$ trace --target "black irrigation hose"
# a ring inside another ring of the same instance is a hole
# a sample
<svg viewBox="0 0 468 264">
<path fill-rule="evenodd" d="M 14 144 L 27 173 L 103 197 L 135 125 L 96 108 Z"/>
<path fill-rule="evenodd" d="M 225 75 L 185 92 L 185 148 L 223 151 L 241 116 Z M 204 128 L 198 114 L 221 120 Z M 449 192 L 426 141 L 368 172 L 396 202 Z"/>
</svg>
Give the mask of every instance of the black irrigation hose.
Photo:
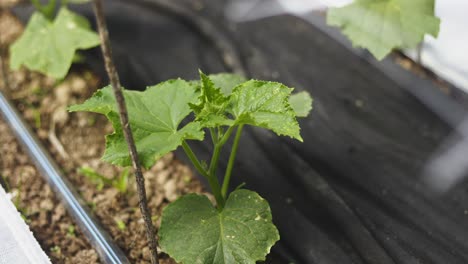
<svg viewBox="0 0 468 264">
<path fill-rule="evenodd" d="M 60 200 L 65 206 L 75 222 L 93 247 L 97 252 L 102 262 L 110 264 L 121 264 L 130 263 L 125 255 L 103 228 L 98 224 L 98 220 L 93 217 L 90 210 L 81 199 L 79 195 L 74 189 L 72 184 L 60 173 L 60 169 L 35 137 L 34 134 L 22 119 L 11 103 L 4 97 L 0 91 L 0 112 L 10 127 L 25 151 L 35 164 L 38 170 L 47 182 L 54 190 Z"/>
</svg>

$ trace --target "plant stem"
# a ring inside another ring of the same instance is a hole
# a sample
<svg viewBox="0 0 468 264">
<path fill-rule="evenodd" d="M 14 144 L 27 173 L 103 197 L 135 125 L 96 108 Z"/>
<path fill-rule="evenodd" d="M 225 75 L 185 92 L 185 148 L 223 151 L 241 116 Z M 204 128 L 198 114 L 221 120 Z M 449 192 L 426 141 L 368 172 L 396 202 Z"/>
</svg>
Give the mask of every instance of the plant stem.
<svg viewBox="0 0 468 264">
<path fill-rule="evenodd" d="M 214 145 L 216 145 L 219 139 L 218 135 L 220 134 L 218 133 L 217 132 L 214 128 L 209 128 L 210 133 L 213 144 Z"/>
<path fill-rule="evenodd" d="M 213 154 L 210 163 L 208 174 L 208 180 L 213 193 L 216 199 L 219 211 L 224 208 L 225 200 L 221 192 L 221 187 L 218 180 L 216 173 L 217 171 L 217 167 L 221 150 L 223 146 L 227 141 L 232 133 L 234 126 L 231 126 L 222 137 L 214 146 Z"/>
<path fill-rule="evenodd" d="M 209 172 L 209 176 L 208 180 L 213 193 L 216 199 L 218 207 L 220 211 L 224 206 L 225 201 L 221 194 L 221 187 L 219 183 L 218 179 L 216 175 L 216 170 L 222 145 L 219 143 L 215 145 L 212 157 L 210 164 Z"/>
<path fill-rule="evenodd" d="M 210 172 L 208 172 L 204 169 L 194 153 L 186 141 L 182 141 L 182 146 L 186 154 L 193 164 L 198 172 L 207 179 L 213 194 L 215 197 L 217 203 L 218 209 L 222 209 L 224 206 L 224 202 L 225 202 L 221 194 L 221 188 L 218 179 L 217 179 L 215 174 L 211 173 L 211 163 L 210 166 Z M 219 156 L 219 149 L 217 155 Z"/>
<path fill-rule="evenodd" d="M 127 110 L 118 74 L 115 67 L 112 56 L 112 52 L 109 39 L 107 27 L 104 15 L 102 0 L 93 0 L 93 8 L 99 33 L 101 42 L 101 47 L 104 59 L 106 70 L 113 89 L 119 111 L 120 119 L 126 141 L 129 149 L 136 180 L 137 184 L 137 189 L 139 196 L 139 205 L 145 224 L 147 237 L 151 254 L 151 262 L 154 264 L 159 264 L 157 249 L 157 243 L 156 232 L 151 219 L 151 213 L 148 206 L 145 187 L 145 180 L 143 176 L 135 143 L 133 137 L 131 128 L 129 123 Z"/>
<path fill-rule="evenodd" d="M 207 172 L 203 167 L 190 147 L 186 141 L 182 141 L 182 146 L 186 154 L 193 164 L 198 172 L 203 176 L 208 179 L 209 177 L 208 173 Z"/>
<path fill-rule="evenodd" d="M 216 172 L 220 153 L 223 146 L 227 141 L 232 133 L 234 126 L 231 126 L 219 141 L 214 145 L 214 149 L 211 161 L 210 160 L 209 174 L 212 175 L 216 176 Z"/>
<path fill-rule="evenodd" d="M 219 141 L 219 143 L 222 147 L 225 144 L 230 137 L 235 128 L 235 126 L 231 126 L 222 137 Z"/>
<path fill-rule="evenodd" d="M 241 134 L 242 133 L 243 125 L 240 125 L 237 130 L 233 144 L 227 167 L 225 174 L 221 191 L 223 198 L 226 199 L 227 195 L 228 187 L 229 189 L 230 180 L 234 163 L 236 156 Z"/>
</svg>

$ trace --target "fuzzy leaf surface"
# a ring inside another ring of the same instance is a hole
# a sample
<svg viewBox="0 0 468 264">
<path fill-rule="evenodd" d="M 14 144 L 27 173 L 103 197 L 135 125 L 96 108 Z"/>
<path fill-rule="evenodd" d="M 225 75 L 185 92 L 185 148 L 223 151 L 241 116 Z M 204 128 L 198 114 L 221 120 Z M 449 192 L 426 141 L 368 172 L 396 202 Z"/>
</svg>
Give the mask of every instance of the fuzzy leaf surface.
<svg viewBox="0 0 468 264">
<path fill-rule="evenodd" d="M 307 117 L 312 109 L 312 103 L 313 101 L 309 93 L 305 91 L 304 91 L 297 93 L 290 96 L 289 101 L 289 102 L 295 113 L 297 117 Z"/>
<path fill-rule="evenodd" d="M 342 28 L 344 34 L 349 37 L 355 46 L 367 48 L 378 60 L 382 59 L 395 48 L 412 48 L 419 44 L 423 39 L 425 34 L 429 34 L 435 37 L 438 36 L 440 20 L 434 14 L 434 0 L 355 0 L 354 2 L 346 6 L 339 8 L 333 8 L 328 11 L 327 20 L 328 24 Z"/>
<path fill-rule="evenodd" d="M 138 152 L 142 165 L 147 168 L 151 166 L 162 156 L 176 149 L 186 139 L 201 140 L 205 137 L 199 122 L 192 122 L 179 129 L 181 121 L 190 114 L 189 104 L 197 101 L 197 95 L 194 84 L 178 79 L 168 81 L 149 87 L 144 92 L 124 90 L 129 119 Z M 86 111 L 104 114 L 111 121 L 115 132 L 106 137 L 106 148 L 103 159 L 113 164 L 124 166 L 132 165 L 127 145 L 124 137 L 112 88 L 108 86 L 95 93 L 92 97 L 82 104 L 70 107 L 69 111 Z"/>
<path fill-rule="evenodd" d="M 229 264 L 233 263 L 248 264 L 254 264 L 258 261 L 264 260 L 271 248 L 279 238 L 279 234 L 272 222 L 271 212 L 268 203 L 256 193 L 248 190 L 238 190 L 231 193 L 223 210 L 219 212 L 215 209 L 207 197 L 203 195 L 191 194 L 182 197 L 169 205 L 164 209 L 159 233 L 161 249 L 180 263 L 189 264 L 203 263 L 208 264 Z"/>
<path fill-rule="evenodd" d="M 55 20 L 51 22 L 41 13 L 35 12 L 30 19 L 24 32 L 21 36 L 11 47 L 11 59 L 10 64 L 12 69 L 18 69 L 22 64 L 32 70 L 38 71 L 58 79 L 62 79 L 67 73 L 71 65 L 75 53 L 77 49 L 87 49 L 99 45 L 100 41 L 98 35 L 91 30 L 89 22 L 83 17 L 68 10 L 65 6 L 60 10 Z"/>
</svg>

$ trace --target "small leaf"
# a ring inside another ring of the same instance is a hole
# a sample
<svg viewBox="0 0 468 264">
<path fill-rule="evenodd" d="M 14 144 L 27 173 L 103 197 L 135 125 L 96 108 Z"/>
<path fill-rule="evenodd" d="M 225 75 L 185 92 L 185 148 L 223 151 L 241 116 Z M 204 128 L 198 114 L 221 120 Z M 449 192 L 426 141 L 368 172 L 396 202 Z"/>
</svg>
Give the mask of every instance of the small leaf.
<svg viewBox="0 0 468 264">
<path fill-rule="evenodd" d="M 312 101 L 313 101 L 309 93 L 305 91 L 304 91 L 294 94 L 289 98 L 289 102 L 295 113 L 297 117 L 307 117 L 312 109 Z"/>
<path fill-rule="evenodd" d="M 227 117 L 227 109 L 229 106 L 229 97 L 234 87 L 235 87 L 245 81 L 245 78 L 235 74 L 225 73 L 212 74 L 208 76 L 200 72 L 200 95 L 198 104 L 190 106 L 195 112 L 197 121 L 200 121 L 203 127 L 232 126 L 235 122 Z"/>
<path fill-rule="evenodd" d="M 124 90 L 130 124 L 142 165 L 147 168 L 151 166 L 162 156 L 174 150 L 181 145 L 183 140 L 188 139 L 201 140 L 205 137 L 199 122 L 192 122 L 179 129 L 180 122 L 191 113 L 188 103 L 195 103 L 197 98 L 194 85 L 180 79 L 168 81 L 149 87 L 145 92 Z M 70 106 L 69 111 L 86 111 L 104 114 L 112 123 L 115 132 L 106 137 L 106 149 L 103 159 L 113 164 L 124 166 L 132 165 L 128 149 L 122 130 L 115 100 L 110 86 L 95 92 L 92 98 L 80 105 Z"/>
<path fill-rule="evenodd" d="M 263 81 L 252 80 L 235 87 L 230 97 L 230 113 L 234 116 L 236 124 L 247 124 L 261 127 L 269 129 L 280 135 L 286 135 L 301 141 L 300 130 L 299 126 L 295 117 L 296 115 L 289 103 L 289 99 L 292 89 L 287 87 L 280 83 Z"/>
<path fill-rule="evenodd" d="M 182 197 L 166 207 L 163 211 L 161 226 L 159 233 L 161 248 L 178 262 L 186 264 L 202 263 L 207 264 L 230 264 L 234 263 L 253 264 L 257 261 L 264 260 L 271 248 L 279 238 L 279 234 L 272 222 L 271 212 L 268 203 L 256 193 L 248 190 L 238 190 L 231 193 L 223 210 L 219 212 L 215 209 L 207 197 L 203 195 L 191 194 Z"/>
<path fill-rule="evenodd" d="M 117 225 L 117 227 L 120 231 L 124 231 L 125 230 L 127 226 L 126 226 L 125 222 L 121 221 L 123 220 L 118 219 L 114 219 Z"/>
<path fill-rule="evenodd" d="M 227 119 L 226 115 L 226 108 L 229 101 L 228 97 L 224 96 L 220 88 L 216 87 L 212 80 L 208 76 L 204 74 L 200 70 L 200 77 L 201 81 L 200 86 L 200 93 L 199 100 L 198 104 L 190 104 L 190 106 L 194 112 L 196 116 L 196 120 L 201 122 L 204 127 L 214 127 L 222 125 L 232 125 L 233 122 Z"/>
<path fill-rule="evenodd" d="M 342 28 L 344 34 L 350 38 L 355 46 L 367 48 L 378 60 L 382 59 L 395 48 L 412 48 L 419 44 L 423 39 L 425 34 L 429 34 L 435 37 L 438 36 L 440 20 L 434 14 L 434 0 L 355 0 L 354 2 L 346 6 L 339 8 L 333 8 L 328 11 L 327 20 L 328 24 Z"/>
<path fill-rule="evenodd" d="M 72 63 L 76 49 L 87 49 L 99 45 L 100 41 L 98 35 L 92 31 L 88 21 L 85 18 L 70 11 L 66 8 L 62 6 L 54 22 L 50 22 L 43 14 L 36 12 L 33 14 L 24 32 L 21 36 L 11 47 L 11 57 L 10 64 L 12 69 L 18 69 L 22 64 L 32 70 L 38 71 L 58 79 L 62 79 L 67 73 Z"/>
</svg>

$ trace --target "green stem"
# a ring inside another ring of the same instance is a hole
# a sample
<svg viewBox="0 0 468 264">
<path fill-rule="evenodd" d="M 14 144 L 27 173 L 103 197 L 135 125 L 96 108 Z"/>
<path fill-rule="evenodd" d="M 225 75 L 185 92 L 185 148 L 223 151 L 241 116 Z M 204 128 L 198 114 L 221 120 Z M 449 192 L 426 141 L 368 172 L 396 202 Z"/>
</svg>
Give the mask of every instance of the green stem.
<svg viewBox="0 0 468 264">
<path fill-rule="evenodd" d="M 183 141 L 182 146 L 186 154 L 189 158 L 199 173 L 207 179 L 211 189 L 215 197 L 219 211 L 220 210 L 224 207 L 225 202 L 221 194 L 221 188 L 218 180 L 216 177 L 216 175 L 208 172 L 208 174 L 205 169 L 204 169 L 192 150 L 186 141 Z"/>
<path fill-rule="evenodd" d="M 216 128 L 209 128 L 210 133 L 213 144 L 214 145 L 216 145 L 218 141 L 218 134 L 216 130 L 214 129 Z"/>
<path fill-rule="evenodd" d="M 208 179 L 209 177 L 208 173 L 206 171 L 201 164 L 188 144 L 186 141 L 182 141 L 182 146 L 186 154 L 193 164 L 198 172 L 203 176 Z"/>
<path fill-rule="evenodd" d="M 227 167 L 224 178 L 221 192 L 224 199 L 226 199 L 227 193 L 229 187 L 231 175 L 232 175 L 232 171 L 237 152 L 238 147 L 240 140 L 241 132 L 242 134 L 243 125 L 240 125 L 237 130 L 233 144 Z"/>
<path fill-rule="evenodd" d="M 221 150 L 222 145 L 219 143 L 215 145 L 209 169 L 209 178 L 208 178 L 210 186 L 216 199 L 218 205 L 218 209 L 221 210 L 224 206 L 225 201 L 224 200 L 221 194 L 221 187 L 219 183 L 218 179 L 216 175 L 217 164 L 219 159 L 219 157 Z"/>
<path fill-rule="evenodd" d="M 233 126 L 231 126 L 226 132 L 223 136 L 214 147 L 214 149 L 212 157 L 210 164 L 209 170 L 209 174 L 214 175 L 216 175 L 217 167 L 221 150 L 223 146 L 227 141 L 231 135 L 235 127 Z"/>
<path fill-rule="evenodd" d="M 230 137 L 235 128 L 235 126 L 230 126 L 232 127 L 229 127 L 225 134 L 222 137 L 219 142 L 219 143 L 222 147 L 227 141 Z"/>
<path fill-rule="evenodd" d="M 222 195 L 221 191 L 221 187 L 219 183 L 218 179 L 216 175 L 218 162 L 222 147 L 227 141 L 232 133 L 234 127 L 230 127 L 219 141 L 214 145 L 214 149 L 212 157 L 210 163 L 208 175 L 209 175 L 208 181 L 209 179 L 210 186 L 216 199 L 218 206 L 218 210 L 222 210 L 225 204 L 225 200 Z"/>
</svg>

